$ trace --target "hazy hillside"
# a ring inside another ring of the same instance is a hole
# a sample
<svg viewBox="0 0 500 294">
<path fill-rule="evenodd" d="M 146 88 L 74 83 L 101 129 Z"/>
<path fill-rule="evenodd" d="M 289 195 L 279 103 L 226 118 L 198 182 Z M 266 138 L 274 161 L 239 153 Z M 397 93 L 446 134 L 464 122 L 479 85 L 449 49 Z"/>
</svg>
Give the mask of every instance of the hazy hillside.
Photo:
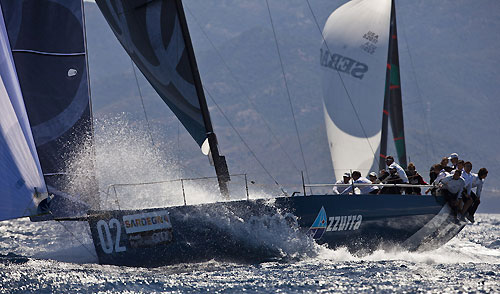
<svg viewBox="0 0 500 294">
<path fill-rule="evenodd" d="M 497 76 L 500 60 L 498 31 L 500 31 L 500 5 L 494 0 L 487 1 L 443 0 L 429 5 L 428 1 L 397 1 L 399 43 L 408 155 L 426 178 L 429 166 L 454 151 L 465 159 L 473 162 L 475 170 L 484 165 L 491 171 L 485 187 L 485 198 L 491 204 L 483 206 L 483 211 L 497 211 L 500 204 L 500 183 L 495 179 L 500 172 L 500 153 L 495 152 L 500 142 L 500 101 L 497 97 L 500 87 Z M 209 98 L 208 102 L 222 152 L 226 155 L 231 173 L 246 173 L 259 184 L 273 186 L 273 181 L 252 156 L 215 105 L 214 100 L 272 176 L 290 191 L 294 191 L 300 184 L 300 171 L 304 168 L 265 1 L 184 0 L 184 4 L 202 78 Z M 271 1 L 271 10 L 285 70 L 310 180 L 314 183 L 333 182 L 333 170 L 328 149 L 323 118 L 319 62 L 319 48 L 321 36 L 305 1 L 275 1 Z M 117 42 L 94 3 L 87 3 L 86 10 L 88 44 L 94 112 L 97 119 L 113 117 L 122 113 L 135 124 L 145 126 L 144 114 L 130 60 Z M 142 76 L 138 73 L 140 86 L 146 110 L 158 140 L 164 143 L 169 157 L 173 157 L 183 164 L 182 174 L 186 176 L 213 175 L 213 171 L 194 143 Z M 331 12 L 346 1 L 309 0 L 321 28 Z"/>
</svg>

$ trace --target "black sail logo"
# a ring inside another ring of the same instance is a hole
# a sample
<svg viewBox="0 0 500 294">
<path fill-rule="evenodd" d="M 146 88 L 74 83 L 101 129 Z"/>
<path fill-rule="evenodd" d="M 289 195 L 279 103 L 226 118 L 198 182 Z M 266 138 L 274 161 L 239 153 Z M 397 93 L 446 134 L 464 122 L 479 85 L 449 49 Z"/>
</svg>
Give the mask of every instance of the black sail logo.
<svg viewBox="0 0 500 294">
<path fill-rule="evenodd" d="M 324 67 L 330 68 L 338 71 L 344 73 L 348 74 L 355 78 L 363 79 L 364 75 L 368 70 L 368 66 L 365 64 L 348 57 L 340 55 L 341 54 L 332 53 L 328 50 L 321 49 L 320 50 L 320 65 Z"/>
</svg>

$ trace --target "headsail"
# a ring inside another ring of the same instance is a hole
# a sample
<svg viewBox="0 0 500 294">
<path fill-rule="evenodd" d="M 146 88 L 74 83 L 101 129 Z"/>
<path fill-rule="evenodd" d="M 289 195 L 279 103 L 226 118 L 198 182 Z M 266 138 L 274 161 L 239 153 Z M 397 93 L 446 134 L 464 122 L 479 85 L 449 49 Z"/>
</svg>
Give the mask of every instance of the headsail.
<svg viewBox="0 0 500 294">
<path fill-rule="evenodd" d="M 0 187 L 1 193 L 0 220 L 22 217 L 36 214 L 38 203 L 46 197 L 46 188 L 31 132 L 26 112 L 13 61 L 3 16 L 0 9 L 0 108 L 2 112 L 0 116 Z"/>
<path fill-rule="evenodd" d="M 181 1 L 177 0 L 126 0 L 122 1 L 96 0 L 98 6 L 121 44 L 152 86 L 181 122 L 203 151 L 209 145 L 219 182 L 222 194 L 228 195 L 226 183 L 229 179 L 227 168 L 224 157 L 219 155 L 215 135 L 213 131 L 198 71 Z"/>
<path fill-rule="evenodd" d="M 186 46 L 179 18 L 176 1 L 160 1 L 144 0 L 122 1 L 96 0 L 97 4 L 119 41 L 141 71 L 159 95 L 179 119 L 197 143 L 201 147 L 207 137 L 201 109 L 194 82 L 193 69 L 190 64 Z"/>
<path fill-rule="evenodd" d="M 32 0 L 14 1 L 0 0 L 17 73 L 41 165 L 49 191 L 64 191 L 66 166 L 73 153 L 91 140 L 92 128 L 89 86 L 88 82 L 82 1 L 48 0 Z M 89 159 L 85 186 L 87 190 L 81 191 L 82 198 L 94 208 L 98 207 L 97 185 L 95 179 L 92 159 Z"/>
<path fill-rule="evenodd" d="M 389 35 L 391 0 L 354 0 L 345 4 L 332 13 L 325 24 L 323 35 L 324 39 L 321 49 L 320 63 L 323 71 L 323 89 L 325 118 L 330 149 L 336 177 L 341 178 L 343 173 L 350 170 L 358 170 L 365 174 L 377 163 L 382 121 L 380 114 L 383 104 Z"/>
</svg>

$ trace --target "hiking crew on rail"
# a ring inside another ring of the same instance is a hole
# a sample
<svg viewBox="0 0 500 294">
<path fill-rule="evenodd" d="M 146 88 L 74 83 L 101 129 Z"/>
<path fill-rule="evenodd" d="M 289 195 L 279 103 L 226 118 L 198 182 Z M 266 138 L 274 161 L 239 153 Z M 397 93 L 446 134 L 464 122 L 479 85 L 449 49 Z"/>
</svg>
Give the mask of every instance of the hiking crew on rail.
<svg viewBox="0 0 500 294">
<path fill-rule="evenodd" d="M 477 174 L 472 172 L 472 163 L 469 161 L 460 160 L 457 153 L 453 153 L 448 157 L 443 157 L 440 163 L 432 165 L 429 173 L 430 183 L 434 186 L 426 190 L 425 194 L 442 195 L 448 203 L 455 216 L 461 220 L 467 219 L 474 223 L 474 215 L 480 203 L 480 197 L 485 178 L 487 177 L 488 171 L 486 168 L 480 168 Z M 395 162 L 393 156 L 387 156 L 386 161 L 387 169 L 380 171 L 378 175 L 372 171 L 366 176 L 369 178 L 362 177 L 361 172 L 357 171 L 352 171 L 352 179 L 350 173 L 345 173 L 342 180 L 337 181 L 333 188 L 333 194 L 396 194 L 421 195 L 421 191 L 420 187 L 412 187 L 404 188 L 396 186 L 397 185 L 380 187 L 367 185 L 370 184 L 400 184 L 427 185 L 427 183 L 417 171 L 414 163 L 410 162 L 406 171 L 400 165 Z M 358 186 L 354 184 L 363 184 Z"/>
</svg>

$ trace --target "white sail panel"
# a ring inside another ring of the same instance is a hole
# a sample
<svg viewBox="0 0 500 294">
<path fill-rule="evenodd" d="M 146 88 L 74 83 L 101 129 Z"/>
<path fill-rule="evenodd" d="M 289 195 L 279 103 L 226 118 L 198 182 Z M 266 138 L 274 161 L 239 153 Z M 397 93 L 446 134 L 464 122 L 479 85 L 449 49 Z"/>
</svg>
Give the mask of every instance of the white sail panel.
<svg viewBox="0 0 500 294">
<path fill-rule="evenodd" d="M 360 170 L 364 175 L 368 172 L 378 158 L 382 120 L 382 116 L 387 64 L 391 0 L 354 0 L 342 6 L 331 14 L 326 23 L 323 31 L 324 39 L 321 49 L 320 63 L 323 73 L 323 91 L 326 127 L 336 179 L 339 179 L 344 172 L 351 170 Z"/>
<path fill-rule="evenodd" d="M 46 187 L 36 153 L 22 97 L 15 73 L 4 23 L 0 18 L 0 107 L 1 111 L 0 120 L 0 189 L 1 193 L 0 220 L 16 218 L 35 214 L 38 203 L 46 197 Z M 40 196 L 34 199 L 35 187 Z"/>
</svg>

